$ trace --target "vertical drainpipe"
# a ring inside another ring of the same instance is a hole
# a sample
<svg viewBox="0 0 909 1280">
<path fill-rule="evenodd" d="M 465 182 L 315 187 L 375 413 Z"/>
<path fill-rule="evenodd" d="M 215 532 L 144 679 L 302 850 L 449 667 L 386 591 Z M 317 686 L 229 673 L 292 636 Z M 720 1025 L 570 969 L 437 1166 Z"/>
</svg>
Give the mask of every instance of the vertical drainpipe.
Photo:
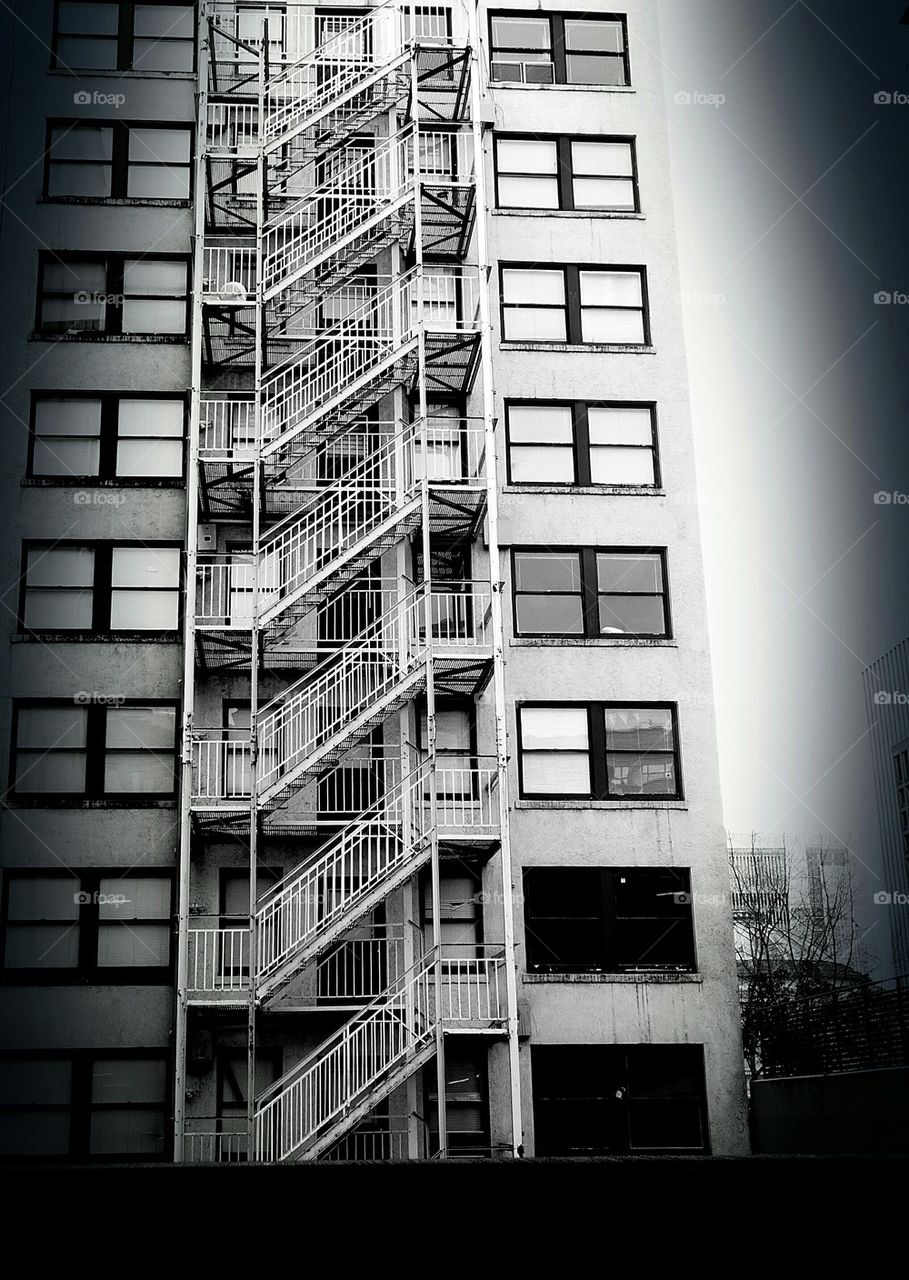
<svg viewBox="0 0 909 1280">
<path fill-rule="evenodd" d="M 482 334 L 481 345 L 487 479 L 487 514 L 494 663 L 494 690 L 502 884 L 502 897 L 512 1134 L 512 1154 L 516 1157 L 522 1153 L 523 1131 L 519 1051 L 513 891 L 509 813 L 509 790 L 504 638 L 501 569 L 498 536 L 498 493 L 491 311 L 489 297 L 489 263 L 485 157 L 481 111 L 483 100 L 482 64 L 479 54 L 481 46 L 478 13 L 480 0 L 465 0 L 470 27 L 471 61 L 471 110 L 473 131 L 477 216 L 477 264 Z"/>
<path fill-rule="evenodd" d="M 177 962 L 174 1047 L 175 1057 L 174 1092 L 174 1162 L 183 1163 L 186 1090 L 188 940 L 191 883 L 191 801 L 193 782 L 193 747 L 192 738 L 195 686 L 195 604 L 198 514 L 202 323 L 201 293 L 203 284 L 206 181 L 205 154 L 207 143 L 207 83 L 208 47 L 207 4 L 200 5 L 197 31 L 198 65 L 194 195 L 193 265 L 190 391 L 191 400 L 186 498 L 186 510 L 183 699 Z"/>
</svg>

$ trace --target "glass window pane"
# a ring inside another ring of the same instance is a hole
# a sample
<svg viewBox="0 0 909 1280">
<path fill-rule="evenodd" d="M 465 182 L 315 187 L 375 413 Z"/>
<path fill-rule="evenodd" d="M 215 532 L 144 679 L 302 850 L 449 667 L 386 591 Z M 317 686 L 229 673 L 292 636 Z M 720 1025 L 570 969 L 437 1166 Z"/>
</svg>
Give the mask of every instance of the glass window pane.
<svg viewBox="0 0 909 1280">
<path fill-rule="evenodd" d="M 47 262 L 44 267 L 43 284 L 46 292 L 69 294 L 75 294 L 79 292 L 104 292 L 106 281 L 105 265 L 101 262 L 90 262 L 83 259 L 64 262 Z"/>
<path fill-rule="evenodd" d="M 68 873 L 49 876 L 11 876 L 9 882 L 7 917 L 9 921 L 31 920 L 74 921 L 78 919 L 80 882 L 77 876 Z"/>
<path fill-rule="evenodd" d="M 564 301 L 564 273 L 559 270 L 525 269 L 506 268 L 502 274 L 503 300 L 507 303 L 528 303 L 540 305 L 562 305 Z"/>
<path fill-rule="evenodd" d="M 188 168 L 173 168 L 160 166 L 130 166 L 128 173 L 127 188 L 127 196 L 136 199 L 188 199 L 190 190 L 190 177 Z"/>
<path fill-rule="evenodd" d="M 111 195 L 112 169 L 110 165 L 84 163 L 61 165 L 52 163 L 48 174 L 48 197 L 75 196 L 91 198 L 103 198 Z"/>
<path fill-rule="evenodd" d="M 514 554 L 516 590 L 541 592 L 550 591 L 568 593 L 581 591 L 580 558 L 578 553 L 519 552 Z"/>
<path fill-rule="evenodd" d="M 178 437 L 182 439 L 184 427 L 184 404 L 178 400 L 134 399 L 120 400 L 118 430 L 120 436 L 148 436 Z"/>
<path fill-rule="evenodd" d="M 575 178 L 573 184 L 573 201 L 576 209 L 588 208 L 611 209 L 622 211 L 634 211 L 636 207 L 633 181 L 623 178 Z"/>
<path fill-rule="evenodd" d="M 7 1156 L 51 1156 L 68 1154 L 70 1146 L 70 1111 L 46 1111 L 30 1109 L 28 1111 L 6 1113 L 0 1126 L 0 1154 Z"/>
<path fill-rule="evenodd" d="M 516 341 L 556 341 L 561 342 L 566 340 L 566 318 L 563 309 L 547 308 L 522 309 L 507 308 L 504 313 L 504 339 Z"/>
<path fill-rule="evenodd" d="M 643 315 L 640 311 L 584 307 L 581 314 L 581 336 L 583 342 L 615 343 L 641 345 L 645 342 Z"/>
<path fill-rule="evenodd" d="M 79 930 L 77 923 L 62 924 L 8 926 L 6 933 L 4 956 L 4 965 L 9 968 L 72 968 L 78 964 Z"/>
<path fill-rule="evenodd" d="M 134 748 L 139 747 L 173 751 L 175 738 L 175 709 L 168 707 L 130 707 L 108 708 L 107 720 L 106 747 L 111 748 Z"/>
<path fill-rule="evenodd" d="M 569 484 L 573 483 L 575 478 L 573 453 L 571 449 L 546 447 L 536 448 L 524 446 L 514 447 L 510 450 L 511 470 L 511 479 L 514 483 Z"/>
<path fill-rule="evenodd" d="M 665 631 L 663 600 L 661 596 L 642 596 L 600 595 L 599 600 L 599 627 L 601 634 L 662 635 Z"/>
<path fill-rule="evenodd" d="M 590 445 L 620 444 L 633 445 L 651 445 L 653 437 L 651 410 L 647 407 L 626 406 L 596 407 L 587 408 Z"/>
<path fill-rule="evenodd" d="M 194 47 L 192 41 L 160 41 L 145 39 L 135 39 L 133 47 L 133 66 L 135 70 L 151 71 L 192 72 L 194 63 Z"/>
<path fill-rule="evenodd" d="M 60 398 L 37 401 L 35 409 L 35 427 L 36 435 L 81 435 L 96 436 L 100 434 L 101 400 Z"/>
<path fill-rule="evenodd" d="M 113 130 L 109 127 L 81 126 L 75 127 L 69 126 L 52 129 L 51 154 L 51 161 L 69 160 L 74 161 L 108 161 L 112 160 L 113 138 Z"/>
<path fill-rule="evenodd" d="M 605 52 L 622 52 L 624 47 L 622 24 L 620 22 L 584 19 L 565 19 L 565 36 L 566 48 L 570 50 L 591 50 Z"/>
<path fill-rule="evenodd" d="M 539 405 L 509 405 L 508 413 L 509 435 L 512 443 L 546 443 L 571 444 L 573 439 L 572 426 L 572 412 L 569 406 L 537 404 Z"/>
<path fill-rule="evenodd" d="M 72 1069 L 71 1063 L 66 1060 L 11 1060 L 0 1061 L 0 1098 L 6 1105 L 37 1104 L 41 1103 L 64 1105 L 70 1101 Z"/>
<path fill-rule="evenodd" d="M 550 45 L 550 27 L 548 18 L 502 17 L 494 17 L 492 21 L 493 45 L 500 48 L 539 49 L 548 49 Z"/>
<path fill-rule="evenodd" d="M 614 796 L 627 795 L 674 795 L 677 790 L 673 757 L 668 755 L 634 753 L 614 755 L 608 752 L 606 757 L 609 793 Z"/>
<path fill-rule="evenodd" d="M 21 794 L 42 794 L 59 792 L 71 794 L 85 792 L 86 761 L 84 752 L 56 751 L 47 754 L 30 750 L 18 752 L 15 789 Z"/>
<path fill-rule="evenodd" d="M 110 624 L 112 630 L 138 631 L 143 630 L 177 630 L 179 622 L 179 596 L 177 592 L 130 590 L 120 590 L 112 591 Z"/>
<path fill-rule="evenodd" d="M 525 749 L 588 750 L 588 721 L 586 708 L 552 706 L 535 708 L 521 707 L 522 744 Z"/>
<path fill-rule="evenodd" d="M 556 175 L 558 171 L 557 146 L 556 141 L 523 139 L 502 139 L 497 142 L 497 158 L 499 171 L 507 173 Z"/>
<path fill-rule="evenodd" d="M 174 773 L 172 757 L 147 751 L 121 751 L 114 754 L 108 753 L 105 762 L 105 773 L 104 790 L 109 793 L 151 793 L 170 794 L 174 789 Z"/>
<path fill-rule="evenodd" d="M 135 10 L 134 28 L 136 36 L 150 36 L 193 39 L 193 5 L 161 5 L 137 4 Z"/>
<path fill-rule="evenodd" d="M 147 1059 L 99 1059 L 93 1064 L 92 1081 L 92 1102 L 97 1103 L 154 1103 L 163 1101 L 166 1095 L 166 1065 L 163 1060 Z"/>
<path fill-rule="evenodd" d="M 117 34 L 118 15 L 119 5 L 111 3 L 77 3 L 70 0 L 61 0 L 58 12 L 58 28 L 60 32 L 92 35 Z"/>
<path fill-rule="evenodd" d="M 21 748 L 46 749 L 53 747 L 64 748 L 75 748 L 84 747 L 86 740 L 87 712 L 85 708 L 74 707 L 24 707 L 19 709 L 17 736 L 17 746 Z"/>
<path fill-rule="evenodd" d="M 122 329 L 125 334 L 175 334 L 184 333 L 186 329 L 186 309 L 183 302 L 157 301 L 138 301 L 125 299 L 122 311 Z"/>
<path fill-rule="evenodd" d="M 601 592 L 660 592 L 662 588 L 662 568 L 660 555 L 654 554 L 626 554 L 611 553 L 597 555 L 597 566 L 598 588 Z"/>
<path fill-rule="evenodd" d="M 126 919 L 165 919 L 170 915 L 171 893 L 171 881 L 166 877 L 113 876 L 101 878 L 99 889 L 102 899 L 99 904 L 99 918 L 103 920 Z"/>
<path fill-rule="evenodd" d="M 523 787 L 526 794 L 566 794 L 585 795 L 590 793 L 589 760 L 587 754 L 566 752 L 530 752 L 523 755 Z"/>
<path fill-rule="evenodd" d="M 128 923 L 100 924 L 98 935 L 98 967 L 165 967 L 169 962 L 169 926 Z"/>
<path fill-rule="evenodd" d="M 546 208 L 557 209 L 560 205 L 557 178 L 538 177 L 500 176 L 498 182 L 499 206 L 505 208 Z"/>
<path fill-rule="evenodd" d="M 605 713 L 606 741 L 607 748 L 623 750 L 641 750 L 648 751 L 671 750 L 673 745 L 672 714 L 669 708 L 606 708 Z"/>
<path fill-rule="evenodd" d="M 576 177 L 586 175 L 592 176 L 633 177 L 632 145 L 627 142 L 606 142 L 572 141 L 571 145 L 573 173 Z"/>
<path fill-rule="evenodd" d="M 103 330 L 106 314 L 106 304 L 99 301 L 88 302 L 65 299 L 51 299 L 43 302 L 41 312 L 41 323 L 44 330 L 74 334 L 82 332 L 99 332 Z"/>
<path fill-rule="evenodd" d="M 44 590 L 31 588 L 27 591 L 23 621 L 25 626 L 32 630 L 89 630 L 92 624 L 93 610 L 93 594 L 91 590 Z"/>
<path fill-rule="evenodd" d="M 177 165 L 188 164 L 190 160 L 190 134 L 188 130 L 178 129 L 146 128 L 132 127 L 129 134 L 129 160 L 155 164 L 172 164 Z"/>
<path fill-rule="evenodd" d="M 585 307 L 637 307 L 642 305 L 642 280 L 639 272 L 628 272 L 595 270 L 579 272 L 581 304 Z"/>
<path fill-rule="evenodd" d="M 622 58 L 590 54 L 567 54 L 566 59 L 567 81 L 571 84 L 591 84 L 613 86 L 621 86 L 626 84 L 625 68 Z"/>
<path fill-rule="evenodd" d="M 45 441 L 36 440 L 33 453 L 33 471 L 36 476 L 67 475 L 76 477 L 98 475 L 100 448 L 98 441 L 60 440 Z"/>
<path fill-rule="evenodd" d="M 57 59 L 61 66 L 74 69 L 113 70 L 117 68 L 118 47 L 116 39 L 94 39 L 74 38 L 63 35 L 56 42 Z M 108 9 L 114 6 L 103 6 Z"/>
<path fill-rule="evenodd" d="M 523 634 L 560 635 L 582 635 L 584 631 L 583 608 L 581 597 L 574 595 L 547 594 L 543 595 L 521 595 L 516 598 L 517 629 Z"/>
<path fill-rule="evenodd" d="M 94 570 L 94 550 L 85 547 L 63 548 L 59 547 L 48 548 L 31 548 L 28 553 L 27 583 L 29 587 L 68 586 L 92 586 Z"/>
<path fill-rule="evenodd" d="M 156 260 L 128 260 L 124 264 L 124 290 L 127 295 L 135 295 L 159 297 L 181 297 L 185 295 L 186 287 L 186 263 Z"/>
<path fill-rule="evenodd" d="M 129 548 L 115 547 L 112 554 L 112 584 L 113 588 L 142 586 L 163 588 L 179 586 L 180 550 L 176 548 Z"/>
<path fill-rule="evenodd" d="M 145 476 L 178 477 L 182 475 L 183 463 L 183 447 L 180 441 L 121 440 L 118 445 L 117 456 L 117 475 L 125 477 L 141 477 Z"/>
</svg>

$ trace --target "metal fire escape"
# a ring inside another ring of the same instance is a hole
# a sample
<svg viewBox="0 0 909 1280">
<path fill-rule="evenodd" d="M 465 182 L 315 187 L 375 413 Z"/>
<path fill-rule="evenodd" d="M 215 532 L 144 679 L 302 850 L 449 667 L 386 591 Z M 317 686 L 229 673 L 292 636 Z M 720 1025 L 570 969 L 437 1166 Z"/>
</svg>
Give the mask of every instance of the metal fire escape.
<svg viewBox="0 0 909 1280">
<path fill-rule="evenodd" d="M 177 1159 L 300 1160 L 342 1153 L 382 1102 L 435 1059 L 439 1155 L 445 1156 L 445 1036 L 470 1033 L 508 1042 L 514 1152 L 521 1141 L 507 815 L 504 697 L 482 164 L 475 39 L 452 36 L 450 9 L 391 1 L 363 11 L 261 6 L 250 36 L 234 4 L 203 3 L 199 41 L 208 63 L 200 104 L 190 519 L 176 1115 Z M 301 982 L 337 992 L 340 970 L 352 964 L 358 973 L 352 1017 L 260 1094 L 249 1084 L 246 1133 L 193 1132 L 185 1117 L 187 1019 L 207 1010 L 247 1009 L 247 1082 L 253 1082 L 261 1018 L 299 1013 Z M 499 941 L 458 948 L 441 940 L 440 881 L 445 859 L 500 858 Z M 249 848 L 250 918 L 229 924 L 194 914 L 194 855 L 201 842 L 218 834 L 239 837 Z M 449 767 L 436 750 L 437 697 L 477 697 L 494 694 L 495 753 Z M 473 542 L 485 528 L 491 580 L 436 581 L 433 570 L 437 539 Z M 431 884 L 431 937 L 407 920 L 385 925 L 382 907 L 398 889 L 415 895 L 418 873 Z M 210 687 L 234 680 L 248 693 L 248 722 L 208 726 L 200 713 Z M 263 892 L 257 876 L 262 850 L 273 837 L 307 841 L 300 863 Z M 364 955 L 383 979 L 362 981 Z"/>
</svg>

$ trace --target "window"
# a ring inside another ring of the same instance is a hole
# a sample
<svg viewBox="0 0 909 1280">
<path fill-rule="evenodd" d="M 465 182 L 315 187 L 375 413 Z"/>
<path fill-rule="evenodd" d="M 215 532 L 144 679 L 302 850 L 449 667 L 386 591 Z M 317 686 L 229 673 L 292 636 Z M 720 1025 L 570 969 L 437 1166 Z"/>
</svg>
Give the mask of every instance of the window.
<svg viewBox="0 0 909 1280">
<path fill-rule="evenodd" d="M 659 484 L 657 463 L 655 409 L 653 404 L 508 402 L 506 406 L 506 426 L 508 441 L 508 476 L 510 483 L 572 486 L 655 487 Z"/>
<path fill-rule="evenodd" d="M 554 267 L 507 265 L 501 268 L 502 337 L 504 341 L 592 343 L 628 346 L 649 346 L 650 338 L 647 310 L 645 270 L 640 267 L 586 268 L 572 265 Z"/>
<path fill-rule="evenodd" d="M 536 1157 L 584 1157 L 646 1152 L 706 1152 L 709 1148 L 705 1097 L 703 1051 L 701 1045 L 560 1045 L 532 1047 L 531 1056 Z"/>
<path fill-rule="evenodd" d="M 909 861 L 909 748 L 902 748 L 895 753 L 894 758 L 899 828 L 904 855 Z"/>
<path fill-rule="evenodd" d="M 40 1055 L 12 1054 L 0 1058 L 0 1157 L 118 1160 L 135 1155 L 147 1161 L 168 1158 L 168 1054 L 159 1050 L 113 1051 L 74 1051 Z"/>
<path fill-rule="evenodd" d="M 694 971 L 695 961 L 689 873 L 687 869 L 596 868 L 532 867 L 523 871 L 525 939 L 528 971 L 550 973 L 652 971 Z"/>
<path fill-rule="evenodd" d="M 496 136 L 497 206 L 501 208 L 637 212 L 639 208 L 634 140 L 626 138 L 521 137 Z"/>
<path fill-rule="evenodd" d="M 32 399 L 32 433 L 29 472 L 32 477 L 56 477 L 66 479 L 181 479 L 183 474 L 185 402 L 179 398 L 155 396 L 140 397 L 106 393 L 95 395 L 39 394 Z"/>
<path fill-rule="evenodd" d="M 543 549 L 512 551 L 515 634 L 519 636 L 598 637 L 609 636 L 664 637 L 669 635 L 667 599 L 665 588 L 665 552 L 653 549 L 634 550 L 630 549 Z"/>
<path fill-rule="evenodd" d="M 88 705 L 75 701 L 20 702 L 14 707 L 12 790 L 16 797 L 38 797 L 43 805 L 61 799 L 113 798 L 130 803 L 174 796 L 176 782 L 175 773 L 178 723 L 174 704 L 147 704 L 123 700 L 111 706 L 100 700 Z"/>
<path fill-rule="evenodd" d="M 88 257 L 54 253 L 42 255 L 38 305 L 37 328 L 40 333 L 83 338 L 112 335 L 186 335 L 188 321 L 187 283 L 188 267 L 185 259 L 156 257 L 132 258 L 119 255 Z"/>
<path fill-rule="evenodd" d="M 682 797 L 675 706 L 663 704 L 565 704 L 547 703 L 522 705 L 517 708 L 520 751 L 521 793 L 525 798 L 648 799 L 652 798 L 673 799 Z"/>
<path fill-rule="evenodd" d="M 136 0 L 98 0 L 92 3 L 57 0 L 53 36 L 54 65 L 69 70 L 138 70 L 144 72 L 191 72 L 194 68 L 195 32 L 194 5 L 166 0 L 153 4 L 140 3 Z"/>
<path fill-rule="evenodd" d="M 482 924 L 481 889 L 479 877 L 465 870 L 464 874 L 454 876 L 444 875 L 440 882 L 440 939 L 447 960 L 457 961 L 476 958 L 478 945 L 482 936 Z M 423 926 L 428 946 L 434 945 L 431 881 L 424 881 L 423 904 Z"/>
<path fill-rule="evenodd" d="M 172 879 L 168 873 L 137 871 L 128 872 L 74 871 L 59 872 L 9 871 L 4 888 L 2 966 L 8 981 L 35 980 L 36 971 L 49 971 L 52 981 L 62 981 L 74 974 L 94 982 L 167 981 L 171 957 Z"/>
<path fill-rule="evenodd" d="M 547 84 L 569 84 L 612 87 L 630 85 L 630 76 L 625 19 L 619 16 L 591 18 L 557 14 L 537 14 L 501 13 L 491 15 L 491 80 L 507 83 Z"/>
<path fill-rule="evenodd" d="M 48 147 L 45 195 L 49 199 L 75 197 L 85 199 L 188 200 L 190 195 L 191 130 L 187 127 L 131 125 L 118 122 L 104 125 L 67 121 L 51 125 Z"/>
<path fill-rule="evenodd" d="M 490 1154 L 490 1135 L 486 1075 L 486 1051 L 452 1037 L 447 1043 L 445 1069 L 445 1090 L 447 1147 L 450 1157 L 475 1158 Z M 430 1141 L 430 1154 L 434 1154 L 439 1144 L 438 1094 L 435 1067 L 430 1067 L 424 1077 L 426 1084 L 426 1104 Z"/>
<path fill-rule="evenodd" d="M 44 631 L 85 633 L 177 631 L 179 624 L 181 553 L 177 547 L 99 543 L 76 545 L 59 542 L 55 544 L 25 544 L 23 592 L 20 620 L 23 629 L 32 632 Z"/>
</svg>

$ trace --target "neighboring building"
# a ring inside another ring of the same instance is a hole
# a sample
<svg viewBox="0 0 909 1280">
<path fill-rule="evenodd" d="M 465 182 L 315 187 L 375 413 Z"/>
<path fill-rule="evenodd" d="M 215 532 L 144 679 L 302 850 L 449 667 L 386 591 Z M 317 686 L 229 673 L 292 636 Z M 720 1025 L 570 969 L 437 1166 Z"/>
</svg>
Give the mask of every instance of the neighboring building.
<svg viewBox="0 0 909 1280">
<path fill-rule="evenodd" d="M 8 612 L 10 787 L 0 829 L 3 862 L 0 1122 L 8 1155 L 218 1161 L 746 1151 L 742 1063 L 670 181 L 654 0 L 602 16 L 579 3 L 383 6 L 43 0 L 13 39 L 13 100 L 35 104 L 9 129 L 3 250 L 7 289 L 7 579 L 21 584 Z"/>
<path fill-rule="evenodd" d="M 909 642 L 907 638 L 865 669 L 864 678 L 880 831 L 884 876 L 875 895 L 875 901 L 885 913 L 889 924 L 894 975 L 909 974 Z"/>
</svg>

